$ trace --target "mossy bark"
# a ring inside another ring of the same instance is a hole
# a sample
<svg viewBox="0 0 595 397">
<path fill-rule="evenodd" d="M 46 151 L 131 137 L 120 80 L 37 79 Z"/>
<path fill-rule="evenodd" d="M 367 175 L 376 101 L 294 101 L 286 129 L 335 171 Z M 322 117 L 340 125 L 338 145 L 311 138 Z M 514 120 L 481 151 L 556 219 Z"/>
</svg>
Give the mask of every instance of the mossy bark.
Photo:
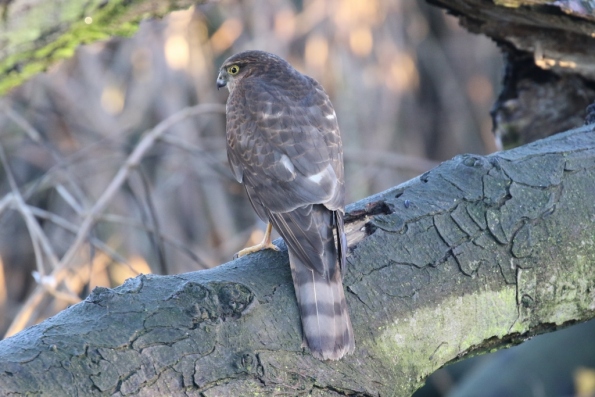
<svg viewBox="0 0 595 397">
<path fill-rule="evenodd" d="M 8 0 L 0 3 L 1 18 L 0 23 L 0 95 L 38 73 L 44 71 L 58 60 L 71 57 L 79 45 L 108 39 L 114 36 L 130 36 L 137 30 L 140 20 L 144 18 L 162 16 L 171 11 L 188 7 L 197 2 L 188 0 L 162 0 L 158 1 L 138 0 L 129 1 L 119 0 L 82 0 L 78 1 L 66 0 L 52 1 L 44 0 Z"/>
<path fill-rule="evenodd" d="M 592 125 L 488 157 L 461 155 L 414 180 L 347 207 L 351 251 L 344 283 L 357 341 L 355 354 L 337 362 L 320 362 L 301 348 L 301 329 L 286 252 L 264 251 L 208 270 L 174 276 L 140 276 L 115 289 L 96 289 L 85 301 L 0 343 L 0 389 L 4 394 L 66 396 L 84 395 L 147 396 L 180 395 L 199 396 L 316 395 L 408 396 L 437 368 L 463 357 L 505 347 L 539 333 L 595 317 L 595 204 L 595 133 Z"/>
</svg>

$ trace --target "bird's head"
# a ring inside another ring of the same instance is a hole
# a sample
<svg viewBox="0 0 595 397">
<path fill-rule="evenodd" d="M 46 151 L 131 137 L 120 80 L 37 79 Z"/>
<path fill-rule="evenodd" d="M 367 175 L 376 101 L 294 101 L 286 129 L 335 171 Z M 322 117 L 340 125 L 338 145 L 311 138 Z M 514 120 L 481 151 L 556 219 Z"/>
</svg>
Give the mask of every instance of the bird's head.
<svg viewBox="0 0 595 397">
<path fill-rule="evenodd" d="M 239 53 L 228 58 L 221 66 L 217 79 L 217 85 L 218 89 L 226 86 L 231 93 L 237 84 L 246 77 L 262 75 L 274 76 L 279 74 L 279 72 L 285 72 L 289 70 L 295 70 L 285 60 L 273 54 L 262 51 L 253 50 Z"/>
</svg>

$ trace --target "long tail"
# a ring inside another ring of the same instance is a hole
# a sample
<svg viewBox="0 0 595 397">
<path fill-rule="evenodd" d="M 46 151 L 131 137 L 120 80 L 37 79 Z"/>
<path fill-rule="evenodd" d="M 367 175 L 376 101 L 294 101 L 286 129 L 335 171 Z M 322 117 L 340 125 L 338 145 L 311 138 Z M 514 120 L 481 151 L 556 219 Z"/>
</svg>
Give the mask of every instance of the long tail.
<svg viewBox="0 0 595 397">
<path fill-rule="evenodd" d="M 337 360 L 354 351 L 355 345 L 353 331 L 344 294 L 340 273 L 336 271 L 332 280 L 325 275 L 320 275 L 316 271 L 305 265 L 289 250 L 290 260 L 296 294 L 301 316 L 304 337 L 303 344 L 309 348 L 314 356 L 323 360 L 328 359 Z"/>
<path fill-rule="evenodd" d="M 343 223 L 341 213 L 329 210 L 322 205 L 314 205 L 300 208 L 290 213 L 274 214 L 272 222 L 288 244 L 290 262 L 295 290 L 301 316 L 303 332 L 303 344 L 309 348 L 314 356 L 320 359 L 337 360 L 355 350 L 355 339 L 343 289 L 341 268 L 344 264 L 345 240 L 343 234 Z M 337 234 L 337 240 L 334 235 L 333 228 Z"/>
</svg>

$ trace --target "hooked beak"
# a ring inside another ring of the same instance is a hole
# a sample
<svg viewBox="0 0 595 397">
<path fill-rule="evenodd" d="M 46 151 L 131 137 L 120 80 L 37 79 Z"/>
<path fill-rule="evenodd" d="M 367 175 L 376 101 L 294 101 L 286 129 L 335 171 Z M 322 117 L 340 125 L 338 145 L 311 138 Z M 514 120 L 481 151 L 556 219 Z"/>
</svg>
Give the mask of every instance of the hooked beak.
<svg viewBox="0 0 595 397">
<path fill-rule="evenodd" d="M 225 87 L 227 83 L 223 77 L 221 73 L 220 72 L 217 78 L 217 88 L 218 90 L 223 87 Z"/>
</svg>

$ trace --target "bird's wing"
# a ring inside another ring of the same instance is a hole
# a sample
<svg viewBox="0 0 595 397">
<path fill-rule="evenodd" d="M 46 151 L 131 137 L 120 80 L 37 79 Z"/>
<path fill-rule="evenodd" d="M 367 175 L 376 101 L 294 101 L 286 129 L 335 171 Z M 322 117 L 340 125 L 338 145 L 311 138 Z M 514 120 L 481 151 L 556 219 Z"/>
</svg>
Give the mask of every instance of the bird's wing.
<svg viewBox="0 0 595 397">
<path fill-rule="evenodd" d="M 253 202 L 273 212 L 288 212 L 305 205 L 322 204 L 332 210 L 342 208 L 344 197 L 344 183 L 341 141 L 336 115 L 328 97 L 318 83 L 305 77 L 301 84 L 283 88 L 256 82 L 245 83 L 254 85 L 234 92 L 228 103 L 227 120 L 228 159 L 237 179 L 245 184 Z"/>
</svg>

